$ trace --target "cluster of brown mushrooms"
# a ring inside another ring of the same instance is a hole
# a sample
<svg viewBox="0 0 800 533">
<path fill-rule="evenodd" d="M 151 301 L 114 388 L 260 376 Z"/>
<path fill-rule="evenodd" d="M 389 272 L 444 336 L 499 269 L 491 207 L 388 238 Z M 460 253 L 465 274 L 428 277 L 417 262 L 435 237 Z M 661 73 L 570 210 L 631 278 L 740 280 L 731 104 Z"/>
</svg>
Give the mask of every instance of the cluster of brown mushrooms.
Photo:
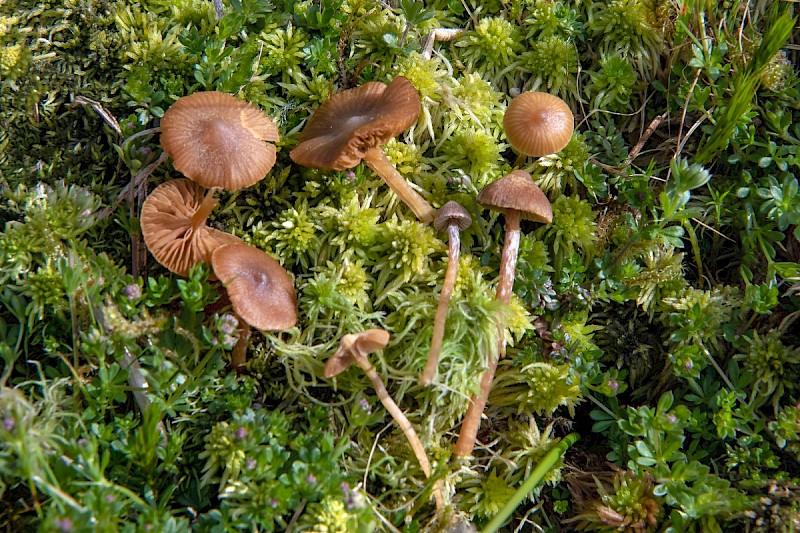
<svg viewBox="0 0 800 533">
<path fill-rule="evenodd" d="M 200 92 L 180 99 L 164 113 L 160 126 L 163 151 L 172 158 L 173 166 L 187 177 L 162 183 L 147 197 L 142 207 L 141 226 L 145 244 L 158 262 L 177 275 L 186 276 L 193 266 L 201 262 L 211 264 L 215 275 L 225 286 L 234 311 L 240 319 L 240 339 L 233 351 L 232 364 L 237 368 L 242 367 L 251 326 L 261 330 L 277 331 L 291 328 L 297 321 L 297 302 L 291 278 L 275 259 L 262 251 L 244 243 L 236 236 L 208 227 L 205 221 L 219 201 L 214 197 L 217 189 L 235 190 L 251 186 L 266 176 L 276 161 L 275 143 L 279 138 L 277 128 L 270 118 L 254 106 L 227 94 L 216 92 Z"/>
<path fill-rule="evenodd" d="M 270 331 L 288 329 L 297 322 L 297 303 L 291 279 L 276 260 L 232 235 L 206 226 L 206 220 L 218 202 L 214 196 L 216 189 L 233 190 L 251 186 L 266 175 L 275 163 L 278 132 L 273 122 L 257 108 L 230 95 L 206 91 L 179 99 L 165 114 L 161 123 L 161 141 L 175 168 L 189 178 L 170 181 L 158 186 L 143 203 L 141 222 L 145 244 L 160 264 L 184 277 L 197 262 L 211 263 L 215 276 L 224 283 L 234 311 L 245 323 L 240 339 L 249 336 L 249 326 Z M 346 170 L 363 162 L 376 172 L 421 221 L 449 234 L 448 263 L 437 309 L 428 361 L 419 379 L 422 385 L 434 383 L 451 295 L 456 278 L 460 245 L 459 232 L 469 228 L 473 220 L 464 208 L 452 200 L 436 211 L 390 163 L 380 147 L 415 123 L 420 113 L 420 99 L 412 83 L 399 76 L 387 85 L 376 81 L 333 95 L 311 116 L 290 156 L 296 164 L 319 169 Z M 551 204 L 526 171 L 516 170 L 485 187 L 477 197 L 479 204 L 504 214 L 506 230 L 496 296 L 503 304 L 510 304 L 522 219 L 545 223 L 552 222 Z M 520 153 L 518 163 L 526 156 L 540 156 L 555 153 L 565 146 L 573 133 L 573 114 L 560 98 L 541 92 L 525 92 L 512 100 L 504 117 L 504 128 L 510 145 Z M 328 361 L 323 375 L 330 379 L 356 363 L 370 378 L 378 397 L 406 435 L 425 475 L 431 477 L 431 466 L 415 430 L 391 397 L 366 355 L 384 348 L 389 343 L 389 332 L 375 329 L 343 336 L 339 350 Z M 481 380 L 480 391 L 471 401 L 454 452 L 462 457 L 471 455 L 499 358 L 505 353 L 504 324 L 498 324 L 499 343 Z M 243 364 L 246 343 L 232 356 L 235 368 Z M 442 496 L 438 481 L 433 492 L 439 512 L 443 508 Z"/>
</svg>

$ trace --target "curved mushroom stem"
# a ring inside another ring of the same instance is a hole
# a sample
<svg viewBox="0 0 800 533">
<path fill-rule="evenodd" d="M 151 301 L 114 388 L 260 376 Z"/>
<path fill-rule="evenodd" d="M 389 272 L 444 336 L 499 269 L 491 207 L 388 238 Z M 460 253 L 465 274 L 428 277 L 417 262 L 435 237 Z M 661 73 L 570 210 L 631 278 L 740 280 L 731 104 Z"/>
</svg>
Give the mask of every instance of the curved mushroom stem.
<svg viewBox="0 0 800 533">
<path fill-rule="evenodd" d="M 357 350 L 353 350 L 351 354 L 370 380 L 380 401 L 404 433 L 426 477 L 430 479 L 431 473 L 430 463 L 424 448 L 411 423 L 390 396 L 383 382 L 375 369 L 369 362 L 366 356 Z M 433 493 L 436 502 L 437 514 L 441 514 L 444 504 L 439 481 L 434 483 Z"/>
<path fill-rule="evenodd" d="M 460 245 L 459 227 L 455 224 L 448 225 L 449 245 L 448 263 L 435 316 L 433 334 L 427 362 L 425 368 L 420 376 L 420 385 L 430 385 L 436 373 L 442 344 L 451 295 L 455 284 L 458 268 Z"/>
<path fill-rule="evenodd" d="M 479 393 L 473 397 L 463 420 L 460 434 L 455 447 L 455 452 L 458 457 L 470 456 L 473 451 L 482 416 L 490 393 L 493 379 L 499 359 L 505 354 L 504 324 L 498 322 L 498 345 L 496 358 L 490 358 L 488 366 L 482 377 Z M 501 261 L 499 279 L 495 298 L 506 305 L 510 304 L 520 238 L 520 214 L 515 211 L 506 211 L 505 216 L 506 232 Z"/>
<path fill-rule="evenodd" d="M 246 354 L 251 334 L 251 326 L 243 319 L 239 316 L 235 315 L 238 320 L 240 327 L 239 337 L 231 352 L 231 365 L 236 372 L 240 374 L 243 372 L 246 361 Z"/>
<path fill-rule="evenodd" d="M 425 223 L 431 223 L 435 215 L 435 211 L 431 205 L 418 193 L 412 188 L 406 180 L 396 169 L 378 146 L 371 149 L 364 155 L 362 159 L 367 165 L 371 169 L 383 179 L 386 183 L 408 207 L 412 210 L 419 220 Z"/>
<path fill-rule="evenodd" d="M 193 215 L 191 221 L 191 225 L 194 230 L 197 230 L 200 226 L 204 225 L 209 215 L 219 202 L 215 197 L 216 188 L 210 188 L 207 192 L 197 210 Z"/>
</svg>

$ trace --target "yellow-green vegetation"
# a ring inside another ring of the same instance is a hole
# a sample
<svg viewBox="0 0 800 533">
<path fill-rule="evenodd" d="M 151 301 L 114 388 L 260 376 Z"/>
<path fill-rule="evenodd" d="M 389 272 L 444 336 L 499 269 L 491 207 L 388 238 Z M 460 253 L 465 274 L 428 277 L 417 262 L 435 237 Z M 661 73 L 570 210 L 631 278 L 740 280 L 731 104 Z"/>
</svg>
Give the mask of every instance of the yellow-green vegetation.
<svg viewBox="0 0 800 533">
<path fill-rule="evenodd" d="M 800 521 L 800 158 L 800 41 L 796 2 L 668 0 L 224 0 L 217 6 L 209 0 L 0 0 L 0 531 L 110 532 L 257 531 L 445 531 L 458 521 L 502 531 L 791 531 Z M 180 97 L 212 89 L 252 102 L 273 119 L 280 133 L 276 164 L 266 178 L 241 192 L 223 192 L 207 223 L 273 255 L 291 273 L 297 293 L 299 322 L 287 332 L 256 333 L 237 345 L 243 327 L 209 265 L 198 264 L 182 279 L 144 253 L 138 217 L 146 192 L 179 175 L 167 158 L 138 189 L 127 185 L 162 154 L 157 129 L 166 110 Z M 461 234 L 461 253 L 435 381 L 427 388 L 417 381 L 426 361 L 447 260 L 447 235 L 421 222 L 365 164 L 337 171 L 302 168 L 289 159 L 309 118 L 332 94 L 373 81 L 388 83 L 400 75 L 410 80 L 422 102 L 417 122 L 382 148 L 388 159 L 434 208 L 455 199 L 474 220 Z M 475 199 L 482 188 L 515 169 L 527 170 L 552 202 L 552 224 L 523 223 L 512 298 L 507 306 L 495 299 L 504 235 L 503 216 L 480 208 Z M 531 89 L 561 96 L 575 115 L 575 133 L 561 152 L 539 158 L 519 156 L 503 133 L 503 114 L 512 97 Z M 368 359 L 422 441 L 432 469 L 429 478 L 362 371 L 348 370 L 328 380 L 323 369 L 344 335 L 372 328 L 388 330 L 390 343 Z M 471 457 L 453 456 L 462 419 L 490 361 L 501 351 L 506 346 Z M 541 480 L 500 527 L 498 515 L 536 475 Z M 430 30 L 461 30 L 434 44 L 429 58 L 423 46 Z M 235 350 L 247 351 L 240 373 L 229 366 Z"/>
</svg>

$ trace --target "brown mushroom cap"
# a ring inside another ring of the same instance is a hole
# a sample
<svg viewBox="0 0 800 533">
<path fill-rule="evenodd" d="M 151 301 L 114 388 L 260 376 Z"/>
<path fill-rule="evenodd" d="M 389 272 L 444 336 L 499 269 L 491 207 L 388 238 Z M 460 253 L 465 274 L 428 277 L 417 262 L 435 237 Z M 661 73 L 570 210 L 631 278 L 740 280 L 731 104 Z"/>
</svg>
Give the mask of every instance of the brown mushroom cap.
<svg viewBox="0 0 800 533">
<path fill-rule="evenodd" d="M 224 93 L 211 91 L 195 93 L 177 100 L 165 113 L 161 121 L 161 142 L 164 149 L 172 158 L 174 167 L 187 177 L 208 188 L 219 188 L 233 190 L 249 187 L 264 177 L 272 168 L 276 159 L 276 147 L 268 142 L 278 142 L 279 136 L 277 128 L 270 118 L 255 106 Z"/>
<path fill-rule="evenodd" d="M 198 184 L 188 179 L 177 179 L 160 184 L 145 200 L 142 207 L 140 223 L 145 244 L 158 262 L 171 271 L 185 277 L 192 266 L 200 262 L 210 263 L 212 251 L 223 244 L 242 242 L 236 236 L 205 226 L 204 220 L 194 228 L 193 219 L 201 205 L 206 191 Z"/>
<path fill-rule="evenodd" d="M 263 251 L 244 243 L 238 243 L 218 247 L 212 255 L 212 264 L 215 275 L 224 283 L 235 312 L 249 324 L 260 330 L 275 331 L 289 329 L 296 324 L 298 317 L 295 291 L 289 275 L 277 261 Z"/>
<path fill-rule="evenodd" d="M 503 123 L 506 136 L 509 142 L 517 151 L 530 156 L 542 156 L 556 153 L 566 146 L 572 135 L 574 127 L 574 116 L 567 104 L 560 98 L 552 94 L 541 92 L 525 92 L 512 99 L 504 115 Z"/>
<path fill-rule="evenodd" d="M 327 379 L 337 375 L 345 370 L 355 362 L 355 356 L 364 357 L 368 354 L 385 348 L 389 341 L 390 335 L 387 331 L 378 328 L 374 328 L 355 334 L 348 334 L 343 336 L 340 342 L 340 347 L 328 361 L 325 366 L 324 375 Z"/>
<path fill-rule="evenodd" d="M 438 210 L 433 223 L 434 227 L 437 231 L 443 231 L 453 224 L 457 226 L 459 230 L 464 230 L 471 225 L 472 219 L 466 209 L 458 203 L 454 201 L 449 201 Z"/>
<path fill-rule="evenodd" d="M 317 109 L 303 130 L 298 146 L 291 151 L 290 156 L 294 162 L 307 167 L 338 170 L 343 170 L 357 166 L 366 152 L 387 142 L 407 129 L 416 122 L 420 112 L 420 100 L 415 88 L 406 78 L 397 77 L 388 86 L 380 82 L 369 82 L 359 87 L 343 91 L 332 96 Z"/>
<path fill-rule="evenodd" d="M 477 202 L 486 207 L 504 212 L 513 210 L 518 212 L 521 218 L 543 223 L 552 223 L 552 207 L 547 197 L 535 183 L 528 172 L 516 170 L 497 180 L 483 188 L 477 197 Z"/>
</svg>

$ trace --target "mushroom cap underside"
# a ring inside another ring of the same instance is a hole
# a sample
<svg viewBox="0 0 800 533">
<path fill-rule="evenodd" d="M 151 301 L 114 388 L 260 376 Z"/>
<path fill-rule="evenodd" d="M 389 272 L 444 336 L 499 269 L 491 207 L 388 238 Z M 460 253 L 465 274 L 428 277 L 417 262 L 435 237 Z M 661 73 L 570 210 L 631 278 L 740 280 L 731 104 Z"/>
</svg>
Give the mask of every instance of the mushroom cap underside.
<svg viewBox="0 0 800 533">
<path fill-rule="evenodd" d="M 143 203 L 140 224 L 145 245 L 157 261 L 167 269 L 181 276 L 187 276 L 191 267 L 201 262 L 210 263 L 212 251 L 221 245 L 242 242 L 233 235 L 208 227 L 203 223 L 193 227 L 193 217 L 200 207 L 206 191 L 198 184 L 188 179 L 177 179 L 163 183 L 150 193 Z"/>
<path fill-rule="evenodd" d="M 339 374 L 351 366 L 355 360 L 355 355 L 364 357 L 368 354 L 382 349 L 386 347 L 390 338 L 390 334 L 385 330 L 378 328 L 373 328 L 354 334 L 347 334 L 342 337 L 339 348 L 327 362 L 324 371 L 324 376 L 328 379 Z"/>
<path fill-rule="evenodd" d="M 380 82 L 369 82 L 359 87 L 343 91 L 332 96 L 316 110 L 302 132 L 299 144 L 291 151 L 290 156 L 295 163 L 312 168 L 343 170 L 357 166 L 368 151 L 388 142 L 415 123 L 420 113 L 420 99 L 414 86 L 405 78 L 397 77 L 388 86 Z"/>
</svg>

